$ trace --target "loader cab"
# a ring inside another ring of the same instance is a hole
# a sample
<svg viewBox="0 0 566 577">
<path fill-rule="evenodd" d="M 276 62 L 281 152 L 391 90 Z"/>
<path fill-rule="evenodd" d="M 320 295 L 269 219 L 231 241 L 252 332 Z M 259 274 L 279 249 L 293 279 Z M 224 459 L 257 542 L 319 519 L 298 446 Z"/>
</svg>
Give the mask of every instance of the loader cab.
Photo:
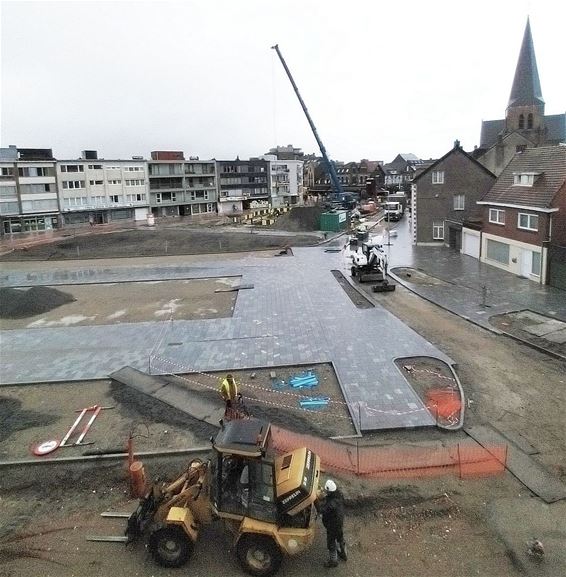
<svg viewBox="0 0 566 577">
<path fill-rule="evenodd" d="M 229 421 L 218 434 L 213 444 L 214 453 L 211 462 L 210 494 L 211 502 L 215 514 L 222 518 L 238 520 L 248 518 L 284 526 L 307 526 L 310 522 L 310 507 L 316 498 L 320 468 L 320 459 L 307 448 L 298 449 L 280 456 L 275 455 L 270 445 L 270 424 L 254 418 Z"/>
<path fill-rule="evenodd" d="M 263 520 L 272 521 L 276 520 L 276 510 L 274 492 L 274 475 L 273 462 L 267 458 L 267 454 L 270 436 L 270 425 L 264 421 L 252 419 L 231 420 L 223 426 L 213 443 L 214 452 L 211 464 L 211 475 L 210 484 L 212 506 L 220 517 L 237 519 L 247 516 L 249 510 L 254 510 L 256 515 Z"/>
</svg>

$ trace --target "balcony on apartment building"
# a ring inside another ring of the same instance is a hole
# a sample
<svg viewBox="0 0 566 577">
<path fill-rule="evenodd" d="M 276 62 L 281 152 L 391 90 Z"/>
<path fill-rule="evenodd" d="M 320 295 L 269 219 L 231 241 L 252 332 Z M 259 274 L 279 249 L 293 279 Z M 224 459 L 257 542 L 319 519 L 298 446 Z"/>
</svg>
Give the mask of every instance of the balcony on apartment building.
<svg viewBox="0 0 566 577">
<path fill-rule="evenodd" d="M 185 175 L 206 176 L 215 176 L 215 164 L 190 164 L 185 166 L 184 171 Z"/>
<path fill-rule="evenodd" d="M 152 177 L 149 182 L 150 190 L 183 190 L 183 177 L 168 177 L 155 179 Z"/>
<path fill-rule="evenodd" d="M 182 176 L 184 172 L 182 164 L 149 164 L 149 176 L 159 178 L 163 177 L 178 176 Z"/>
<path fill-rule="evenodd" d="M 269 193 L 267 189 L 255 190 L 243 190 L 239 189 L 237 190 L 221 190 L 219 198 L 220 203 L 221 202 L 239 200 L 244 200 L 252 198 L 269 198 Z"/>
<path fill-rule="evenodd" d="M 215 179 L 212 177 L 202 177 L 197 176 L 193 177 L 185 177 L 185 188 L 191 189 L 216 188 Z"/>
</svg>

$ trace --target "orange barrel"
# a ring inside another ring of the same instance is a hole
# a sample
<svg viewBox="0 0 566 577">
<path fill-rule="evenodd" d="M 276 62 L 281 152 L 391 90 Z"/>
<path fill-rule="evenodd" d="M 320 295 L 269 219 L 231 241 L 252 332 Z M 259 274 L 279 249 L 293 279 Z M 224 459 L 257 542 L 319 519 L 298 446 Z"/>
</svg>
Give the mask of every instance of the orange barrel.
<svg viewBox="0 0 566 577">
<path fill-rule="evenodd" d="M 144 496 L 146 491 L 146 477 L 144 467 L 142 461 L 135 461 L 129 466 L 130 482 L 130 486 L 131 496 L 134 498 L 140 498 Z"/>
</svg>

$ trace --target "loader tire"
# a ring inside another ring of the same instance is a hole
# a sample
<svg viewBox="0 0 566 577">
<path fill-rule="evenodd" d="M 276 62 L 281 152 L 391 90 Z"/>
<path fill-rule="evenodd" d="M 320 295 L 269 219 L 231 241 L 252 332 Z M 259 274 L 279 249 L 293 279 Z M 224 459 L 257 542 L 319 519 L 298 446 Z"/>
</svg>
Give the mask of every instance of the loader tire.
<svg viewBox="0 0 566 577">
<path fill-rule="evenodd" d="M 354 278 L 356 277 L 356 267 L 351 267 L 351 277 Z"/>
<path fill-rule="evenodd" d="M 162 566 L 172 568 L 177 568 L 182 566 L 189 560 L 194 548 L 194 543 L 181 527 L 175 526 L 167 526 L 158 529 L 151 534 L 149 541 L 149 549 L 155 561 Z"/>
<path fill-rule="evenodd" d="M 275 574 L 278 570 L 282 561 L 282 553 L 279 547 L 271 538 L 264 535 L 256 535 L 248 534 L 241 537 L 238 542 L 237 547 L 237 556 L 240 564 L 247 573 L 255 577 L 268 577 Z"/>
</svg>

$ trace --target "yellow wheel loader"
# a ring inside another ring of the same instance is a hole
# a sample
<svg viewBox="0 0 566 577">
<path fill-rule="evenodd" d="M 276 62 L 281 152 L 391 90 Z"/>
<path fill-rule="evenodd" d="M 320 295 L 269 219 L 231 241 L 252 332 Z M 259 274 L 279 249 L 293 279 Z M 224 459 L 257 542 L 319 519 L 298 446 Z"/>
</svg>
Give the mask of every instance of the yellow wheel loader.
<svg viewBox="0 0 566 577">
<path fill-rule="evenodd" d="M 306 447 L 281 455 L 276 455 L 270 446 L 270 424 L 256 419 L 240 419 L 224 424 L 212 443 L 212 454 L 207 461 L 193 460 L 182 475 L 172 483 L 153 485 L 129 519 L 126 534 L 129 540 L 144 536 L 148 537 L 149 548 L 155 560 L 165 567 L 180 567 L 190 559 L 201 526 L 219 520 L 224 523 L 233 539 L 238 560 L 245 572 L 258 577 L 276 574 L 284 555 L 295 555 L 307 549 L 314 540 L 314 503 L 317 497 L 320 472 L 320 458 Z"/>
</svg>

